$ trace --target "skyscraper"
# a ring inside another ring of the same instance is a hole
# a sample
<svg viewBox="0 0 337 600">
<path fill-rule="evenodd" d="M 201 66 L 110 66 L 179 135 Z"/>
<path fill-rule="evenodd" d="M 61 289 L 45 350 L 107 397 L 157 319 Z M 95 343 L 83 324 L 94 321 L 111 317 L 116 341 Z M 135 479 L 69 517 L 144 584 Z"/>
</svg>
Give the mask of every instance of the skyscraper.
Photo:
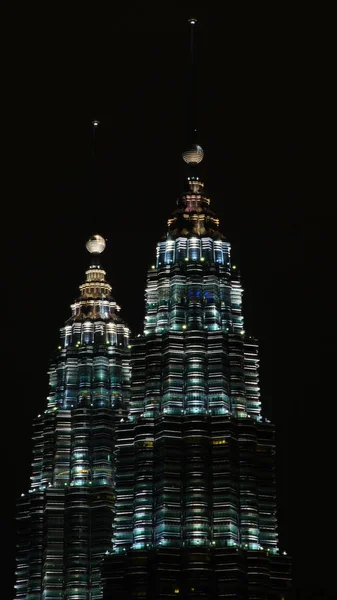
<svg viewBox="0 0 337 600">
<path fill-rule="evenodd" d="M 29 492 L 20 498 L 18 514 L 19 531 L 15 599 L 35 600 L 48 599 L 97 599 L 102 597 L 101 575 L 100 571 L 103 555 L 111 546 L 111 529 L 113 516 L 115 464 L 114 459 L 115 425 L 128 414 L 130 378 L 129 330 L 118 314 L 119 308 L 111 294 L 111 287 L 105 279 L 105 272 L 100 265 L 100 255 L 105 247 L 105 240 L 96 234 L 86 243 L 92 259 L 85 281 L 80 287 L 80 296 L 71 307 L 72 315 L 61 330 L 60 344 L 50 368 L 50 388 L 46 410 L 36 418 L 34 427 L 32 477 Z"/>
<path fill-rule="evenodd" d="M 273 425 L 262 415 L 258 373 L 258 342 L 245 333 L 242 306 L 242 290 L 239 272 L 231 259 L 231 248 L 211 207 L 198 169 L 205 153 L 196 141 L 195 106 L 191 107 L 190 144 L 183 155 L 187 170 L 186 187 L 168 224 L 166 235 L 158 242 L 154 263 L 149 270 L 145 294 L 146 306 L 143 333 L 129 343 L 129 330 L 120 319 L 99 259 L 106 242 L 96 235 L 86 245 L 93 258 L 78 300 L 72 305 L 72 316 L 61 331 L 61 343 L 50 370 L 50 392 L 46 411 L 35 423 L 32 487 L 21 499 L 19 513 L 20 527 L 16 600 L 64 599 L 76 600 L 144 598 L 282 600 L 289 586 L 289 561 L 278 548 L 275 478 L 275 435 Z M 195 76 L 192 68 L 190 88 L 195 96 Z M 193 28 L 196 20 L 191 20 L 191 46 L 193 59 Z"/>
<path fill-rule="evenodd" d="M 196 174 L 203 155 L 201 147 L 193 144 L 182 156 L 193 174 L 188 176 L 186 189 L 168 223 L 167 235 L 157 244 L 155 263 L 148 272 L 145 300 L 146 310 L 143 333 L 132 342 L 132 374 L 129 418 L 118 425 L 116 492 L 113 553 L 105 562 L 106 597 L 115 599 L 134 597 L 155 598 L 283 598 L 289 583 L 289 561 L 278 549 L 275 478 L 275 437 L 273 425 L 262 416 L 258 372 L 259 361 L 257 341 L 245 332 L 242 308 L 242 288 L 238 269 L 232 264 L 230 244 L 219 229 L 219 223 L 204 192 L 204 185 Z"/>
<path fill-rule="evenodd" d="M 132 374 L 129 418 L 118 425 L 116 448 L 116 496 L 113 551 L 104 561 L 104 596 L 106 600 L 134 598 L 253 599 L 285 599 L 289 583 L 290 560 L 279 549 L 276 507 L 275 460 L 275 433 L 273 425 L 262 415 L 258 374 L 259 362 L 257 341 L 245 332 L 242 306 L 242 288 L 238 268 L 232 264 L 230 243 L 219 228 L 219 221 L 210 206 L 199 171 L 204 155 L 203 149 L 198 145 L 195 115 L 196 83 L 193 38 L 195 19 L 191 19 L 191 54 L 189 146 L 183 154 L 187 172 L 186 187 L 167 226 L 167 233 L 157 245 L 155 262 L 148 272 L 145 299 L 145 318 L 143 332 L 132 343 Z"/>
</svg>

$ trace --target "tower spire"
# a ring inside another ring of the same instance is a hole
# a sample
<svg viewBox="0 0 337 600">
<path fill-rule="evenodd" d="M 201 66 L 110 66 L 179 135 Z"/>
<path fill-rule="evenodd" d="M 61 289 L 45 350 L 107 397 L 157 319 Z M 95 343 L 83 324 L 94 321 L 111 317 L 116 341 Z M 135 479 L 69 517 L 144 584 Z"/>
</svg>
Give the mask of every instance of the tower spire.
<svg viewBox="0 0 337 600">
<path fill-rule="evenodd" d="M 182 155 L 183 159 L 188 165 L 195 166 L 202 161 L 204 154 L 203 150 L 200 145 L 197 144 L 197 122 L 196 107 L 197 85 L 196 69 L 195 46 L 195 28 L 197 20 L 194 18 L 189 19 L 190 29 L 190 61 L 188 83 L 188 149 L 184 151 Z"/>
<path fill-rule="evenodd" d="M 93 212 L 92 217 L 94 222 L 96 222 L 96 212 L 97 200 L 99 188 L 98 181 L 99 183 L 98 170 L 98 166 L 96 152 L 96 133 L 100 123 L 97 119 L 92 119 L 92 139 L 91 160 L 90 162 L 91 166 L 90 170 L 91 178 L 90 176 L 91 190 L 92 207 Z"/>
<path fill-rule="evenodd" d="M 96 129 L 99 127 L 100 123 L 98 120 L 94 119 L 92 122 L 92 156 L 94 161 L 95 161 L 96 155 Z"/>
<path fill-rule="evenodd" d="M 195 52 L 195 35 L 194 31 L 197 20 L 193 18 L 189 19 L 190 27 L 190 92 L 189 113 L 190 111 L 189 120 L 189 124 L 190 128 L 189 135 L 190 137 L 189 142 L 196 143 L 196 135 L 197 131 L 196 122 L 197 121 L 196 116 L 196 75 Z"/>
</svg>

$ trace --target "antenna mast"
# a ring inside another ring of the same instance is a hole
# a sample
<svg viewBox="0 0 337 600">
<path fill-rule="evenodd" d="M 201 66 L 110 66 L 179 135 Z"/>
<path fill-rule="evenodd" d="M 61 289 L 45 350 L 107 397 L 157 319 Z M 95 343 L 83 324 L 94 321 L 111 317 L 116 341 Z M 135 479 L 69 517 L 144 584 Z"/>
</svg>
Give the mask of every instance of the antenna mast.
<svg viewBox="0 0 337 600">
<path fill-rule="evenodd" d="M 190 27 L 190 95 L 189 110 L 190 114 L 189 121 L 189 131 L 190 143 L 197 143 L 196 110 L 196 95 L 197 91 L 196 74 L 195 44 L 195 33 L 194 31 L 197 20 L 194 18 L 189 19 Z"/>
<path fill-rule="evenodd" d="M 189 19 L 190 27 L 190 63 L 189 78 L 188 101 L 188 148 L 182 154 L 183 160 L 189 165 L 193 167 L 197 165 L 203 160 L 204 152 L 202 148 L 198 143 L 197 136 L 197 130 L 196 103 L 197 89 L 196 66 L 195 53 L 194 30 L 197 20 L 194 18 Z"/>
<path fill-rule="evenodd" d="M 98 120 L 93 120 L 92 123 L 93 138 L 92 139 L 92 154 L 93 160 L 95 160 L 96 148 L 96 143 L 95 136 L 97 127 L 101 124 L 100 123 Z"/>
</svg>

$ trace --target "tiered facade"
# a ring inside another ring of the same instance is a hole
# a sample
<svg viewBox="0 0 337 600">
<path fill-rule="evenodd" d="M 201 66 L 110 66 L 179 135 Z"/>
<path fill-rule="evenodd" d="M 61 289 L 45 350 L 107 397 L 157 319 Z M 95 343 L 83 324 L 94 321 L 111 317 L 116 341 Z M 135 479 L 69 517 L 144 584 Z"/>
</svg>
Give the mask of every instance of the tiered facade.
<svg viewBox="0 0 337 600">
<path fill-rule="evenodd" d="M 106 245 L 101 236 L 93 236 L 86 246 L 92 256 L 92 263 L 86 274 L 86 281 L 80 286 L 81 296 L 72 306 L 72 316 L 61 330 L 60 345 L 50 369 L 50 389 L 47 408 L 36 420 L 34 426 L 34 443 L 31 486 L 27 494 L 22 494 L 18 514 L 19 528 L 16 585 L 16 600 L 90 600 L 97 600 L 102 597 L 101 567 L 103 556 L 111 547 L 113 512 L 115 500 L 115 437 L 116 423 L 127 417 L 129 406 L 130 380 L 130 367 L 129 330 L 118 315 L 119 308 L 111 295 L 111 286 L 105 281 L 105 271 L 100 267 L 99 255 Z"/>
<path fill-rule="evenodd" d="M 256 340 L 245 334 L 242 310 L 242 290 L 238 269 L 231 263 L 230 244 L 219 231 L 219 223 L 211 209 L 198 177 L 190 176 L 186 191 L 178 201 L 178 207 L 169 221 L 167 236 L 157 244 L 156 264 L 149 269 L 146 292 L 146 313 L 143 333 L 132 342 L 132 380 L 129 418 L 118 426 L 116 492 L 113 552 L 105 561 L 105 597 L 117 600 L 136 597 L 149 598 L 282 598 L 289 582 L 289 564 L 278 548 L 275 482 L 275 437 L 273 424 L 262 417 L 258 377 L 258 349 Z"/>
</svg>

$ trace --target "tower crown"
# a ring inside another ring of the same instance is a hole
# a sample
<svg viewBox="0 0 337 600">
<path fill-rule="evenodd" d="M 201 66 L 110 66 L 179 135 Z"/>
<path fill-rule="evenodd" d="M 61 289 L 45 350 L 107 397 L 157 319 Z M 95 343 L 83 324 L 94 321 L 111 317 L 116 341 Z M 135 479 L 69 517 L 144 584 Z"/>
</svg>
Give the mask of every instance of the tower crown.
<svg viewBox="0 0 337 600">
<path fill-rule="evenodd" d="M 72 316 L 68 324 L 75 321 L 94 320 L 112 320 L 117 322 L 122 321 L 117 314 L 120 309 L 111 294 L 112 288 L 110 284 L 106 281 L 106 272 L 101 266 L 99 258 L 106 246 L 106 242 L 102 236 L 95 234 L 90 238 L 86 244 L 86 248 L 92 257 L 92 263 L 86 273 L 86 281 L 79 286 L 81 294 L 72 306 Z"/>
<path fill-rule="evenodd" d="M 189 176 L 187 179 L 187 189 L 177 200 L 177 208 L 173 213 L 172 217 L 168 219 L 168 233 L 171 239 L 175 239 L 181 236 L 188 236 L 191 234 L 214 239 L 219 239 L 226 240 L 219 230 L 219 221 L 210 207 L 210 199 L 205 196 L 204 191 L 204 185 L 197 176 Z"/>
</svg>

